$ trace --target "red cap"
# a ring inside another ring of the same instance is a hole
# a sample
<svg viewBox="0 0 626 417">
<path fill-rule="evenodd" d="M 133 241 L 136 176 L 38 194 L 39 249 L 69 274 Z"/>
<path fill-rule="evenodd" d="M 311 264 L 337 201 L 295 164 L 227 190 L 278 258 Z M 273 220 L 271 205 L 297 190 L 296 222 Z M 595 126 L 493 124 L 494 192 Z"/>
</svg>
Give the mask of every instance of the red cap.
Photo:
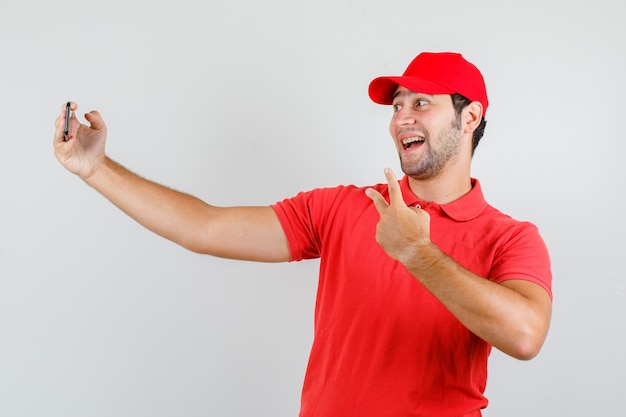
<svg viewBox="0 0 626 417">
<path fill-rule="evenodd" d="M 483 117 L 485 116 L 488 105 L 488 100 L 484 80 L 479 70 L 472 64 L 463 58 L 461 54 L 449 52 L 434 53 L 430 52 L 422 52 L 411 62 L 402 76 L 389 76 L 376 78 L 369 84 L 369 97 L 378 104 L 392 104 L 394 94 L 399 84 L 412 91 L 427 94 L 452 94 L 457 93 L 471 100 L 480 102 L 483 106 Z"/>
</svg>

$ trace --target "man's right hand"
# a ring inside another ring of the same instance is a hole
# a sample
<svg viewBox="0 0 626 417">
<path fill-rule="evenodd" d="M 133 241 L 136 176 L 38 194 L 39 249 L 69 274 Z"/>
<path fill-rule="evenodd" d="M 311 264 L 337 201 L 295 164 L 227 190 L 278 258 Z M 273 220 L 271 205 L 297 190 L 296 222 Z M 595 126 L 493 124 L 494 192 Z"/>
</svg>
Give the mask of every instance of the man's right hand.
<svg viewBox="0 0 626 417">
<path fill-rule="evenodd" d="M 69 139 L 65 141 L 64 134 L 65 113 L 66 105 L 62 105 L 62 110 L 55 122 L 54 145 L 54 152 L 56 157 L 65 168 L 85 180 L 89 179 L 101 165 L 105 159 L 106 126 L 98 111 L 92 111 L 85 114 L 85 119 L 89 122 L 89 126 L 80 123 L 76 117 L 75 112 L 78 108 L 78 104 L 71 102 L 70 107 L 72 112 L 69 129 Z"/>
</svg>

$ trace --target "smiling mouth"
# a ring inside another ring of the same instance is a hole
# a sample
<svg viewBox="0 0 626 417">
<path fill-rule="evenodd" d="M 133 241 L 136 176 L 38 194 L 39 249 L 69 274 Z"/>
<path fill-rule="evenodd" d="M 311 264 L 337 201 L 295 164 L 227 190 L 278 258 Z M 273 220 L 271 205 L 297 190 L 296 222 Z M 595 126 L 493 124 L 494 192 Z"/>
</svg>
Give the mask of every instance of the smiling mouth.
<svg viewBox="0 0 626 417">
<path fill-rule="evenodd" d="M 425 139 L 421 137 L 411 137 L 402 140 L 402 144 L 405 150 L 407 150 L 413 146 L 414 145 L 424 143 Z"/>
</svg>

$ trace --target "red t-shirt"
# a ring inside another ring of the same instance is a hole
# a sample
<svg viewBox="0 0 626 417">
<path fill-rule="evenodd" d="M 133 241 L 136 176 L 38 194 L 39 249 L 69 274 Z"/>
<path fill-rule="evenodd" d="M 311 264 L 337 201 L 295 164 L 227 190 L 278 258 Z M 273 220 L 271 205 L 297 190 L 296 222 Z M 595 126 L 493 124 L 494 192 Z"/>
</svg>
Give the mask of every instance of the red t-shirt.
<svg viewBox="0 0 626 417">
<path fill-rule="evenodd" d="M 288 239 L 292 261 L 320 257 L 319 283 L 315 309 L 314 339 L 302 391 L 301 417 L 357 417 L 478 416 L 488 402 L 484 395 L 487 378 L 487 362 L 491 346 L 468 330 L 398 262 L 389 257 L 374 239 L 379 215 L 373 203 L 365 194 L 365 188 L 340 186 L 300 193 L 295 197 L 273 205 Z M 528 280 L 542 286 L 551 296 L 551 276 L 549 255 L 536 227 L 531 223 L 517 221 L 491 207 L 484 199 L 479 182 L 472 179 L 473 190 L 451 204 L 439 205 L 418 200 L 410 190 L 406 176 L 399 182 L 407 206 L 418 204 L 431 215 L 431 240 L 443 251 L 467 269 L 494 282 L 516 279 Z M 388 200 L 387 184 L 373 186 Z"/>
</svg>

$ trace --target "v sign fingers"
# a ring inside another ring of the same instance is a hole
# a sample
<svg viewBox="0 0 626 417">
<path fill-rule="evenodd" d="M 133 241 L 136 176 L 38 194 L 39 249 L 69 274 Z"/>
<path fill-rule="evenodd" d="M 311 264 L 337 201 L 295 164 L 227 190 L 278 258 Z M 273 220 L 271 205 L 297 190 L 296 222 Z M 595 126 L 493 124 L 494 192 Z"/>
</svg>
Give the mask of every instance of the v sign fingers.
<svg viewBox="0 0 626 417">
<path fill-rule="evenodd" d="M 396 205 L 403 204 L 403 197 L 394 173 L 390 168 L 385 168 L 385 176 L 388 183 L 388 187 L 390 199 L 389 204 L 380 193 L 372 188 L 368 188 L 366 191 L 366 195 L 372 199 L 380 215 L 382 215 L 384 210 L 388 208 L 391 205 Z"/>
<path fill-rule="evenodd" d="M 406 206 L 398 181 L 391 169 L 386 169 L 385 174 L 388 184 L 390 204 L 386 202 L 382 195 L 373 189 L 369 189 L 365 192 L 373 201 L 380 216 L 376 231 L 376 240 L 387 253 L 391 257 L 404 263 L 409 261 L 413 257 L 417 255 L 419 247 L 430 244 L 430 217 L 427 212 L 418 208 L 414 209 Z"/>
</svg>

